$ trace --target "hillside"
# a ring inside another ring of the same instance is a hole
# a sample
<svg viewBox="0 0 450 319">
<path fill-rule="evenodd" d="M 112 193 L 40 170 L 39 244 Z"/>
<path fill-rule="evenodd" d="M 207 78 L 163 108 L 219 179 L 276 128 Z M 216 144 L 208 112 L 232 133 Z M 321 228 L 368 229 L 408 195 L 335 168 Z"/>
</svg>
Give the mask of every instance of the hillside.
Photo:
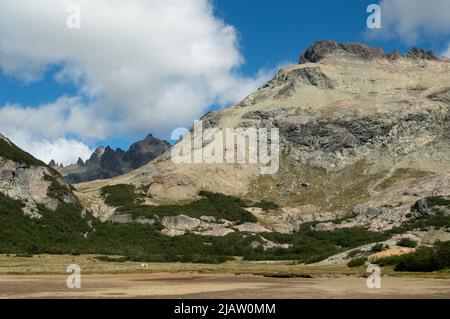
<svg viewBox="0 0 450 319">
<path fill-rule="evenodd" d="M 134 171 L 116 178 L 77 185 L 78 194 L 85 204 L 92 208 L 94 213 L 107 219 L 114 211 L 105 206 L 100 190 L 107 185 L 126 184 L 147 188 L 147 204 L 165 204 L 198 199 L 198 193 L 203 190 L 241 197 L 254 201 L 264 200 L 278 204 L 281 208 L 268 213 L 254 212 L 263 226 L 276 231 L 290 232 L 306 221 L 331 220 L 351 214 L 356 217 L 339 227 L 356 225 L 368 227 L 373 230 L 387 230 L 399 225 L 411 215 L 410 208 L 421 198 L 450 195 L 450 145 L 449 141 L 450 63 L 448 59 L 434 56 L 431 52 L 415 49 L 403 56 L 397 52 L 387 53 L 380 49 L 356 43 L 340 44 L 330 41 L 320 41 L 308 48 L 301 56 L 300 63 L 283 69 L 266 85 L 231 108 L 209 113 L 201 119 L 205 127 L 216 126 L 222 129 L 240 127 L 275 127 L 280 130 L 281 160 L 279 172 L 273 175 L 260 175 L 257 165 L 245 164 L 176 164 L 171 161 L 169 151 L 155 161 Z M 324 229 L 337 227 L 329 224 L 322 224 Z"/>
</svg>

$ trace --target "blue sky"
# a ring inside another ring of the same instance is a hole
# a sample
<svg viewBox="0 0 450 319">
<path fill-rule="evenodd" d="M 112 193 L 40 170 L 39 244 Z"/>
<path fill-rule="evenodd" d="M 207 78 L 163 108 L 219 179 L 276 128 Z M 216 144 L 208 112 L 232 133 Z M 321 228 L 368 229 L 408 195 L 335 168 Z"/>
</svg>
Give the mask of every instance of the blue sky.
<svg viewBox="0 0 450 319">
<path fill-rule="evenodd" d="M 396 48 L 403 52 L 407 51 L 413 46 L 423 47 L 442 54 L 449 46 L 449 33 L 435 27 L 427 28 L 428 18 L 424 18 L 412 30 L 420 35 L 415 40 L 403 39 L 401 31 L 388 39 L 384 36 L 369 40 L 365 31 L 366 20 L 369 14 L 365 12 L 368 5 L 378 1 L 370 0 L 354 0 L 338 1 L 320 0 L 312 1 L 290 0 L 216 0 L 212 2 L 214 18 L 234 27 L 238 41 L 230 55 L 239 52 L 245 63 L 230 62 L 226 75 L 232 74 L 259 84 L 263 77 L 257 80 L 255 75 L 262 70 L 270 70 L 281 63 L 291 62 L 297 63 L 300 52 L 317 40 L 329 39 L 339 42 L 359 41 L 382 47 L 388 51 Z M 62 97 L 80 97 L 80 104 L 93 102 L 86 93 L 86 86 L 82 87 L 78 81 L 58 81 L 54 79 L 67 65 L 60 61 L 52 63 L 50 58 L 33 82 L 27 83 L 16 71 L 0 72 L 0 110 L 6 104 L 17 104 L 24 108 L 38 108 L 45 104 L 53 103 Z M 122 132 L 115 130 L 93 134 L 81 134 L 75 130 L 69 131 L 61 130 L 61 138 L 73 138 L 79 140 L 91 149 L 101 144 L 127 149 L 131 142 L 144 137 L 150 130 L 158 136 L 167 137 L 171 125 L 155 125 Z M 234 102 L 233 98 L 226 96 L 221 92 L 209 105 L 199 108 L 176 121 L 175 126 L 191 121 L 209 109 L 216 109 Z M 389 29 L 385 28 L 384 33 L 394 34 L 396 16 L 388 16 Z M 109 103 L 121 103 L 113 99 L 104 99 L 102 109 Z M 56 140 L 57 135 L 46 135 L 42 133 L 43 139 Z M 124 113 L 119 110 L 111 116 Z M 401 2 L 405 0 L 392 0 L 392 2 Z M 38 130 L 29 134 L 40 134 Z M 0 48 L 0 67 L 2 57 Z M 40 59 L 33 56 L 39 64 Z M 438 4 L 444 2 L 436 0 Z M 117 85 L 113 88 L 117 91 Z"/>
</svg>

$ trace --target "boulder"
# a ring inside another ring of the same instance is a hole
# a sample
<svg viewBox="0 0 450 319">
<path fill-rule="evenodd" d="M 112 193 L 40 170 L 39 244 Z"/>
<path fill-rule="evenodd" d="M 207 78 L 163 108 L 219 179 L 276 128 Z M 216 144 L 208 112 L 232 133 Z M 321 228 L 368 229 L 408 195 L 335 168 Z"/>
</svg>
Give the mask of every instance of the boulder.
<svg viewBox="0 0 450 319">
<path fill-rule="evenodd" d="M 241 232 L 261 233 L 267 232 L 271 232 L 272 231 L 268 229 L 259 224 L 255 223 L 251 223 L 248 222 L 234 227 L 237 229 Z"/>
<path fill-rule="evenodd" d="M 192 218 L 184 215 L 179 215 L 177 216 L 167 216 L 163 217 L 162 222 L 162 223 L 165 228 L 169 228 L 179 230 L 187 231 L 187 230 L 191 231 L 200 226 L 201 222 L 200 220 L 196 218 Z"/>
<path fill-rule="evenodd" d="M 131 223 L 133 220 L 133 218 L 131 214 L 115 214 L 111 216 L 111 221 L 114 223 L 121 223 L 119 224 Z"/>
</svg>

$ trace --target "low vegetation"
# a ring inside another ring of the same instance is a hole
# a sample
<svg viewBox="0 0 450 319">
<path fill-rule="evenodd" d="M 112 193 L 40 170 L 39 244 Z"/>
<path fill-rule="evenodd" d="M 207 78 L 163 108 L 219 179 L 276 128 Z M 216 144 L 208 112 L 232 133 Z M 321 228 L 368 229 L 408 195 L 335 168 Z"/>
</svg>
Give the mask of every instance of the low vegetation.
<svg viewBox="0 0 450 319">
<path fill-rule="evenodd" d="M 429 197 L 426 199 L 427 205 L 430 209 L 431 209 L 438 206 L 447 207 L 449 207 L 450 209 L 450 199 L 446 197 L 440 196 L 436 196 L 434 197 Z"/>
<path fill-rule="evenodd" d="M 123 184 L 116 185 L 106 186 L 101 189 L 102 196 L 105 200 L 105 203 L 109 205 L 114 207 L 118 207 L 137 204 L 143 202 L 142 198 L 137 195 L 137 191 L 135 185 Z"/>
<path fill-rule="evenodd" d="M 142 205 L 142 198 L 137 195 L 135 186 L 129 185 L 116 185 L 104 187 L 102 191 L 106 203 L 112 206 L 117 207 L 117 211 L 120 212 L 132 214 L 134 218 L 140 217 L 171 216 L 182 215 L 199 218 L 203 215 L 213 216 L 219 219 L 225 219 L 234 222 L 240 223 L 257 221 L 256 217 L 245 209 L 249 204 L 239 198 L 211 192 L 203 191 L 198 194 L 203 198 L 186 204 L 172 205 L 162 205 L 158 206 L 152 205 Z M 266 208 L 271 207 L 275 207 L 274 204 L 267 202 L 260 202 L 259 205 Z"/>
<path fill-rule="evenodd" d="M 407 247 L 412 248 L 417 247 L 417 242 L 408 238 L 403 238 L 397 242 L 397 245 L 403 247 Z"/>
<path fill-rule="evenodd" d="M 376 244 L 372 247 L 371 252 L 375 252 L 374 253 L 383 251 L 384 249 L 384 245 L 382 243 L 378 243 Z"/>
<path fill-rule="evenodd" d="M 356 267 L 363 266 L 365 263 L 367 259 L 367 257 L 358 257 L 350 260 L 347 264 L 347 266 L 353 268 L 351 267 Z"/>
<path fill-rule="evenodd" d="M 433 216 L 427 215 L 423 215 L 409 220 L 405 222 L 401 225 L 390 230 L 386 232 L 392 235 L 396 234 L 400 234 L 417 229 L 418 230 L 425 230 L 431 227 L 437 229 L 450 227 L 450 216 L 442 215 L 443 214 L 438 214 Z"/>
<path fill-rule="evenodd" d="M 0 193 L 0 235 L 0 253 L 22 253 L 35 254 L 44 252 L 53 253 L 69 253 L 80 248 L 84 239 L 83 234 L 89 231 L 89 227 L 86 219 L 81 218 L 80 212 L 82 208 L 75 204 L 67 204 L 61 203 L 56 211 L 52 211 L 41 205 L 37 209 L 42 218 L 31 218 L 25 215 L 22 211 L 24 203 L 18 200 L 14 200 Z"/>
<path fill-rule="evenodd" d="M 372 232 L 363 227 L 344 228 L 331 231 L 314 230 L 315 222 L 305 223 L 294 234 L 285 234 L 273 232 L 255 235 L 236 232 L 223 237 L 210 237 L 187 233 L 181 236 L 169 237 L 161 233 L 161 225 L 121 224 L 102 222 L 88 213 L 82 214 L 82 208 L 77 204 L 67 204 L 61 201 L 56 211 L 49 210 L 42 206 L 36 207 L 42 218 L 31 218 L 22 212 L 25 203 L 0 194 L 0 253 L 10 253 L 28 255 L 45 253 L 60 254 L 94 254 L 122 256 L 119 260 L 124 261 L 221 263 L 239 256 L 247 260 L 295 260 L 301 263 L 314 263 L 335 254 L 353 249 L 349 266 L 357 266 L 366 261 L 365 257 L 360 257 L 357 247 L 370 243 L 381 242 L 388 239 L 397 231 L 419 226 L 448 225 L 445 216 L 429 216 L 409 221 L 393 232 Z M 139 204 L 142 199 L 141 194 L 145 192 L 130 186 L 116 185 L 102 190 L 106 200 L 113 205 L 120 205 L 117 210 L 131 212 L 138 216 L 159 216 L 183 214 L 195 217 L 207 215 L 223 218 L 237 222 L 256 221 L 255 217 L 244 209 L 250 205 L 240 198 L 207 192 L 201 192 L 202 199 L 183 205 L 152 206 Z M 449 257 L 449 248 L 443 244 L 435 248 L 420 248 L 412 255 L 381 261 L 393 265 L 400 270 L 413 270 L 424 271 L 446 267 Z M 261 237 L 279 244 L 288 244 L 288 248 L 253 248 L 252 243 L 262 240 Z M 48 191 L 58 197 L 63 196 L 67 190 L 62 190 L 56 185 Z M 378 251 L 384 247 L 380 244 L 374 246 L 373 251 Z M 275 208 L 272 204 L 262 203 L 266 209 Z"/>
<path fill-rule="evenodd" d="M 242 234 L 238 232 L 222 237 L 206 237 L 189 233 L 175 237 L 169 237 L 161 233 L 158 225 L 124 224 L 103 223 L 89 214 L 82 216 L 80 207 L 75 204 L 70 205 L 61 203 L 56 211 L 49 210 L 42 206 L 37 207 L 42 218 L 30 218 L 22 213 L 23 203 L 0 194 L 0 253 L 32 254 L 47 253 L 83 254 L 87 253 L 124 256 L 124 260 L 169 262 L 171 261 L 219 263 L 240 256 L 248 260 L 296 260 L 307 263 L 318 261 L 336 253 L 379 239 L 382 235 L 360 228 L 331 231 L 313 231 L 310 225 L 305 225 L 298 233 L 292 234 L 266 233 L 261 235 L 271 241 L 290 244 L 288 249 L 278 248 L 272 249 L 252 248 L 252 242 L 261 240 L 260 235 Z M 240 210 L 244 204 L 241 200 L 223 195 L 203 192 L 201 202 L 194 205 L 206 209 L 214 209 L 229 217 L 230 210 L 240 218 Z"/>
<path fill-rule="evenodd" d="M 430 272 L 444 269 L 450 267 L 450 241 L 437 243 L 434 247 L 420 247 L 415 252 L 398 256 L 391 256 L 375 260 L 374 262 L 380 266 L 391 265 L 395 266 L 394 271 Z"/>
<path fill-rule="evenodd" d="M 49 182 L 50 182 L 50 186 L 48 188 L 47 195 L 52 198 L 57 199 L 61 201 L 65 198 L 69 196 L 73 197 L 73 195 L 72 191 L 69 186 L 66 185 L 59 182 L 58 181 L 55 176 L 49 174 L 45 174 L 43 179 Z"/>
</svg>

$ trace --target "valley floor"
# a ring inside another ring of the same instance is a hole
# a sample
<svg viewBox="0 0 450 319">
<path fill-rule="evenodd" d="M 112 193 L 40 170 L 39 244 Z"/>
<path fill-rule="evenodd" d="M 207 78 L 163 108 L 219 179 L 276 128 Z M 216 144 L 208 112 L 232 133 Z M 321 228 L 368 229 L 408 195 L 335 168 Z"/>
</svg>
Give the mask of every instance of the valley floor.
<svg viewBox="0 0 450 319">
<path fill-rule="evenodd" d="M 238 260 L 216 265 L 180 263 L 161 263 L 107 262 L 96 259 L 94 255 L 73 256 L 69 255 L 39 255 L 31 257 L 21 257 L 0 255 L 0 298 L 179 298 L 315 298 L 450 298 L 450 271 L 444 271 L 429 273 L 395 273 L 389 268 L 382 268 L 381 289 L 368 289 L 366 285 L 366 268 L 362 267 L 300 265 L 290 262 L 247 262 Z M 81 289 L 67 289 L 66 284 L 67 274 L 66 267 L 70 264 L 78 264 L 81 269 Z"/>
<path fill-rule="evenodd" d="M 62 275 L 0 275 L 0 298 L 181 298 L 278 298 L 282 299 L 303 298 L 450 298 L 450 279 L 415 278 L 383 276 L 380 289 L 367 289 L 365 278 L 352 276 L 305 278 L 274 278 L 252 275 L 182 273 L 181 273 L 147 273 L 143 274 L 92 274 L 83 276 L 81 289 L 69 289 L 65 287 L 66 276 Z"/>
</svg>

